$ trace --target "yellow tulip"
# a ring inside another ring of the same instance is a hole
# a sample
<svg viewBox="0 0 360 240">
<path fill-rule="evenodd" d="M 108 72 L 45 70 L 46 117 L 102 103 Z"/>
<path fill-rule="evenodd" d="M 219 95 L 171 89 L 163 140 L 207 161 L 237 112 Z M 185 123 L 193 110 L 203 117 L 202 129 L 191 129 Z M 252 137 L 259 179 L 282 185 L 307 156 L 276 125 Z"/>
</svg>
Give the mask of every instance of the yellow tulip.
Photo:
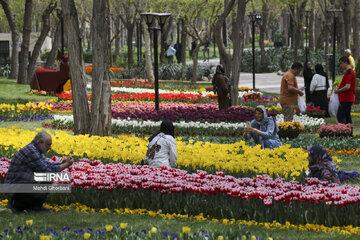
<svg viewBox="0 0 360 240">
<path fill-rule="evenodd" d="M 156 227 L 152 227 L 150 231 L 151 234 L 156 234 L 157 232 L 157 228 Z"/>
<path fill-rule="evenodd" d="M 246 235 L 242 235 L 241 240 L 246 240 L 247 239 Z"/>
<path fill-rule="evenodd" d="M 84 233 L 84 237 L 83 235 L 84 239 L 89 239 L 91 235 L 90 233 Z"/>
<path fill-rule="evenodd" d="M 185 226 L 183 227 L 182 228 L 182 232 L 188 234 L 191 232 L 191 228 L 186 226 Z"/>
<path fill-rule="evenodd" d="M 113 226 L 111 225 L 106 225 L 105 227 L 106 231 L 112 231 L 113 230 Z"/>
<path fill-rule="evenodd" d="M 221 234 L 220 237 L 219 235 L 217 239 L 220 240 L 224 240 L 224 238 Z"/>
<path fill-rule="evenodd" d="M 50 236 L 42 235 L 40 236 L 40 240 L 50 240 Z"/>
<path fill-rule="evenodd" d="M 251 240 L 256 240 L 256 236 L 252 235 L 251 238 Z"/>
<path fill-rule="evenodd" d="M 128 223 L 120 223 L 120 227 L 121 229 L 125 229 L 128 225 Z"/>
<path fill-rule="evenodd" d="M 26 226 L 31 227 L 33 224 L 33 220 L 32 219 L 30 220 L 26 220 Z"/>
</svg>

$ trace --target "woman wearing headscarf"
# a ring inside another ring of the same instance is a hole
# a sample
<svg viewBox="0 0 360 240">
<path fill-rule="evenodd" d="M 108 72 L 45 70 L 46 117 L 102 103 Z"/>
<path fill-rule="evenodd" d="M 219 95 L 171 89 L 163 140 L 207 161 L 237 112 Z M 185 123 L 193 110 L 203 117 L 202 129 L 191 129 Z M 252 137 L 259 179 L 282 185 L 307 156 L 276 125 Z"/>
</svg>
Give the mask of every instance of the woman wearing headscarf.
<svg viewBox="0 0 360 240">
<path fill-rule="evenodd" d="M 260 105 L 255 108 L 255 119 L 251 121 L 251 124 L 247 123 L 249 125 L 245 128 L 244 137 L 247 139 L 253 138 L 256 144 L 262 145 L 262 148 L 268 148 L 272 149 L 278 147 L 282 144 L 279 138 L 278 133 L 279 130 L 275 120 L 273 117 L 268 117 L 268 115 L 265 106 Z"/>
<path fill-rule="evenodd" d="M 311 103 L 312 101 L 312 96 L 310 92 L 310 87 L 312 79 L 314 75 L 314 71 L 311 68 L 311 63 L 310 61 L 306 61 L 304 64 L 304 68 L 303 73 L 305 87 L 306 103 L 307 104 Z"/>
<path fill-rule="evenodd" d="M 231 105 L 231 100 L 230 89 L 231 89 L 229 77 L 225 76 L 225 73 L 224 69 L 222 65 L 218 65 L 216 69 L 216 73 L 213 78 L 212 82 L 213 86 L 216 90 L 218 99 L 219 106 L 219 110 L 226 109 L 230 107 Z"/>
<path fill-rule="evenodd" d="M 176 165 L 177 159 L 177 149 L 176 142 L 174 138 L 174 126 L 171 120 L 163 120 L 160 126 L 160 131 L 152 135 L 149 139 L 149 143 L 147 152 L 145 158 L 144 162 L 150 166 L 159 168 L 163 166 L 166 166 L 173 169 Z"/>
<path fill-rule="evenodd" d="M 338 171 L 334 162 L 331 156 L 327 151 L 326 149 L 321 146 L 315 145 L 307 147 L 308 154 L 309 166 L 310 172 L 308 176 L 308 177 L 317 178 L 321 181 L 326 181 L 330 183 L 335 183 L 340 184 L 339 176 L 338 175 Z"/>
<path fill-rule="evenodd" d="M 322 110 L 326 111 L 326 117 L 329 117 L 328 108 L 328 104 L 327 93 L 329 86 L 329 82 L 327 74 L 325 73 L 322 65 L 318 63 L 315 67 L 315 72 L 317 73 L 313 76 L 310 87 L 310 91 L 312 94 L 312 101 L 314 105 L 315 106 L 319 106 L 321 110 Z"/>
</svg>

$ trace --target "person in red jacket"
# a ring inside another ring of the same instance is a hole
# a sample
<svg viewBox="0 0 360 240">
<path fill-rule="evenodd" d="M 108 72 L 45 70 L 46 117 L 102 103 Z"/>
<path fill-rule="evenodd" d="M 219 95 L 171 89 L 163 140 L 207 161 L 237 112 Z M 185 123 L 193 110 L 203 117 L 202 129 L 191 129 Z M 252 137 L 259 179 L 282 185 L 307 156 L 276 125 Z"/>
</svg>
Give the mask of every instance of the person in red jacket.
<svg viewBox="0 0 360 240">
<path fill-rule="evenodd" d="M 356 80 L 355 73 L 351 67 L 348 57 L 344 56 L 339 59 L 339 64 L 342 69 L 346 71 L 343 77 L 339 87 L 334 89 L 335 93 L 339 94 L 339 98 L 340 104 L 337 115 L 337 119 L 339 123 L 347 124 L 348 123 L 352 123 L 351 114 L 351 109 L 352 105 L 355 101 L 355 84 Z"/>
</svg>

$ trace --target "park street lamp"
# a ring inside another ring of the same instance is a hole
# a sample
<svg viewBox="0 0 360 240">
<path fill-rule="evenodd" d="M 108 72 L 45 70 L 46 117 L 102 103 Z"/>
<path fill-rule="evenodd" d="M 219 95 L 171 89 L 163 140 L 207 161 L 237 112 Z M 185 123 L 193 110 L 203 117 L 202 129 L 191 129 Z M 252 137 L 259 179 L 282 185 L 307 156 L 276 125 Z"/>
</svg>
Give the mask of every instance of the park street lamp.
<svg viewBox="0 0 360 240">
<path fill-rule="evenodd" d="M 155 110 L 160 110 L 159 107 L 159 89 L 158 58 L 158 38 L 157 31 L 161 29 L 158 28 L 155 24 L 156 22 L 161 26 L 159 27 L 163 27 L 167 19 L 171 14 L 169 13 L 155 13 L 149 12 L 151 13 L 139 13 L 142 18 L 146 23 L 150 32 L 151 29 L 154 30 L 153 38 L 154 58 L 154 68 L 155 88 Z M 151 27 L 153 25 L 154 25 L 156 26 Z"/>
<path fill-rule="evenodd" d="M 247 16 L 250 18 L 252 26 L 252 58 L 253 82 L 253 89 L 254 91 L 259 90 L 255 88 L 255 23 L 260 22 L 262 18 L 261 15 L 260 15 L 256 13 L 251 13 Z"/>
<path fill-rule="evenodd" d="M 306 43 L 305 44 L 305 56 L 306 62 L 305 60 L 306 64 L 308 60 L 308 33 L 309 21 L 309 17 L 311 13 L 311 12 L 312 11 L 308 10 L 303 11 L 305 12 L 306 21 L 305 32 L 305 39 Z"/>
<path fill-rule="evenodd" d="M 343 10 L 341 9 L 330 9 L 326 11 L 333 14 L 333 47 L 332 64 L 332 78 L 333 84 L 335 81 L 335 62 L 336 44 L 336 17 L 337 13 L 343 12 Z"/>
</svg>

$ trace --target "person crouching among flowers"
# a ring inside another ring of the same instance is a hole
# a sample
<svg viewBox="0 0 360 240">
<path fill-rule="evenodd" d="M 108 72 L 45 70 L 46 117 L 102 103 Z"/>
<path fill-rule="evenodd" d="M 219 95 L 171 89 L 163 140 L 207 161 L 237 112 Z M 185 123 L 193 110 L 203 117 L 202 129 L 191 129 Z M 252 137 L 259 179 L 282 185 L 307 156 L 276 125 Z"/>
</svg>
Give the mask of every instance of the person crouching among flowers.
<svg viewBox="0 0 360 240">
<path fill-rule="evenodd" d="M 150 166 L 159 168 L 163 166 L 170 168 L 175 168 L 177 161 L 177 149 L 176 142 L 174 136 L 175 129 L 172 121 L 166 119 L 161 123 L 160 127 L 160 131 L 154 134 L 148 139 L 149 141 L 148 149 L 145 158 L 144 163 Z"/>
<path fill-rule="evenodd" d="M 336 165 L 333 160 L 331 156 L 324 147 L 316 145 L 315 145 L 307 147 L 308 154 L 309 166 L 310 172 L 307 177 L 312 178 L 317 178 L 321 181 L 326 181 L 330 183 L 335 183 L 340 184 L 340 182 L 338 174 L 338 170 L 336 169 Z"/>
<path fill-rule="evenodd" d="M 278 133 L 279 129 L 274 118 L 272 117 L 268 117 L 267 111 L 265 107 L 260 105 L 255 108 L 255 119 L 251 121 L 251 123 L 248 122 L 243 136 L 247 139 L 253 138 L 256 144 L 262 145 L 262 148 L 268 148 L 272 149 L 281 146 L 282 144 L 279 138 Z"/>
</svg>

